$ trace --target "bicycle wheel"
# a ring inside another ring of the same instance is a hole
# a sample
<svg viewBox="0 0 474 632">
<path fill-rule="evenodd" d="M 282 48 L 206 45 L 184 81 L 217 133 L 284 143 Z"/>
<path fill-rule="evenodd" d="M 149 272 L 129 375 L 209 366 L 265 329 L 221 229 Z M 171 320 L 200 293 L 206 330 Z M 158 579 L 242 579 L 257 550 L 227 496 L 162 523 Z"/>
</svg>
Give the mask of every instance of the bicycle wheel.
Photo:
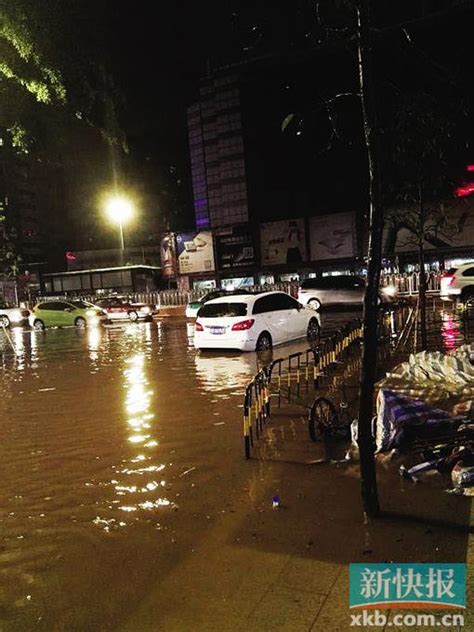
<svg viewBox="0 0 474 632">
<path fill-rule="evenodd" d="M 309 411 L 308 422 L 308 427 L 310 439 L 314 441 L 321 439 L 323 435 L 330 431 L 330 429 L 338 427 L 339 421 L 339 417 L 336 409 L 332 401 L 324 397 L 319 397 L 315 399 Z"/>
</svg>

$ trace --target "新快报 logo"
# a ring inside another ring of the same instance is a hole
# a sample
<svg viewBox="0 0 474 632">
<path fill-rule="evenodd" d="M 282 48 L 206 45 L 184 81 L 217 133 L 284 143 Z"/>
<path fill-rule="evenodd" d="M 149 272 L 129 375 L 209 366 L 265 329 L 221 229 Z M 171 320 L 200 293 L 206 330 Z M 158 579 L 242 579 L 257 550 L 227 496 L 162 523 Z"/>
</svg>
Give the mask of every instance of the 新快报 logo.
<svg viewBox="0 0 474 632">
<path fill-rule="evenodd" d="M 350 608 L 370 608 L 383 606 L 385 608 L 466 608 L 466 565 L 461 563 L 431 563 L 401 564 L 393 563 L 383 564 L 379 563 L 371 564 L 351 563 L 350 568 Z"/>
</svg>

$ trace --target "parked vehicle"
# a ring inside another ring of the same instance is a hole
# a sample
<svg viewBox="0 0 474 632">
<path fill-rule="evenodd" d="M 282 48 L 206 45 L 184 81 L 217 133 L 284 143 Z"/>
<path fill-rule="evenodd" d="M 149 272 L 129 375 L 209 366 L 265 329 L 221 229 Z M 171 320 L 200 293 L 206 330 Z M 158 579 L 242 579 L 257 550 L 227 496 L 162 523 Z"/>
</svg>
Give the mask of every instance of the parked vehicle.
<svg viewBox="0 0 474 632">
<path fill-rule="evenodd" d="M 330 276 L 319 278 L 311 278 L 307 279 L 302 282 L 298 292 L 298 299 L 302 304 L 317 310 L 323 306 L 334 304 L 351 304 L 360 305 L 363 301 L 365 286 L 365 280 L 361 277 L 350 275 L 341 275 L 337 276 Z M 379 294 L 381 303 L 392 302 L 396 297 L 397 291 L 395 287 L 391 286 L 381 287 Z"/>
<path fill-rule="evenodd" d="M 313 310 L 307 308 L 286 293 L 280 292 L 267 292 L 255 295 L 225 296 L 207 302 L 200 310 L 195 325 L 194 346 L 199 349 L 236 349 L 248 351 L 269 349 L 273 346 L 306 336 L 312 344 L 320 338 L 320 316 Z"/>
<path fill-rule="evenodd" d="M 440 281 L 440 297 L 444 300 L 449 300 L 458 299 L 462 302 L 474 304 L 474 262 L 460 265 L 458 268 L 452 268 L 444 272 Z"/>
<path fill-rule="evenodd" d="M 23 325 L 28 324 L 28 321 L 30 313 L 27 309 L 16 307 L 8 307 L 0 303 L 0 329 L 4 327 L 7 328 L 13 325 Z"/>
<path fill-rule="evenodd" d="M 34 307 L 30 316 L 30 325 L 35 329 L 42 330 L 46 327 L 77 326 L 75 327 L 83 328 L 89 325 L 95 325 L 100 324 L 107 320 L 107 315 L 102 309 L 90 303 L 80 300 L 47 300 L 39 303 Z"/>
<path fill-rule="evenodd" d="M 114 296 L 97 300 L 95 304 L 106 312 L 110 321 L 125 320 L 129 320 L 133 322 L 140 320 L 151 320 L 154 314 L 158 313 L 158 309 L 156 305 L 143 303 L 132 302 L 126 297 Z"/>
<path fill-rule="evenodd" d="M 204 295 L 204 296 L 197 300 L 189 302 L 186 307 L 186 316 L 189 318 L 196 318 L 199 310 L 204 304 L 211 300 L 221 297 L 225 296 L 242 295 L 247 295 L 250 293 L 245 290 L 234 290 L 230 291 L 223 289 L 218 290 L 214 290 Z"/>
</svg>

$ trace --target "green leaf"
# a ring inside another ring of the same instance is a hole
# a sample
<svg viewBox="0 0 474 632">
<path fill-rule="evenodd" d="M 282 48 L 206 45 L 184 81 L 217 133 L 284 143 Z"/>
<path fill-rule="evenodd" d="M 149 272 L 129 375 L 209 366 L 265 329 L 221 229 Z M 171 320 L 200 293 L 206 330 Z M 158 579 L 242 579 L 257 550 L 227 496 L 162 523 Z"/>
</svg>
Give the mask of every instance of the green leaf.
<svg viewBox="0 0 474 632">
<path fill-rule="evenodd" d="M 294 119 L 295 115 L 294 113 L 290 113 L 290 114 L 286 116 L 282 123 L 281 127 L 281 131 L 284 132 L 285 130 L 291 122 Z"/>
</svg>

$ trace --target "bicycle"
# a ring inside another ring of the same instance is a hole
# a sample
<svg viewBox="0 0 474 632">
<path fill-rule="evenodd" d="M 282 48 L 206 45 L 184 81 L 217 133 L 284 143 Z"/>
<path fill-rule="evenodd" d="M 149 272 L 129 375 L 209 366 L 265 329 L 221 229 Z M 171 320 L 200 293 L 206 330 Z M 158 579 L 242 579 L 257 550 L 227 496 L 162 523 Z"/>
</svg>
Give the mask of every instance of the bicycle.
<svg viewBox="0 0 474 632">
<path fill-rule="evenodd" d="M 310 439 L 314 442 L 327 439 L 344 440 L 350 439 L 351 433 L 351 425 L 354 418 L 350 413 L 350 408 L 347 396 L 347 387 L 343 382 L 340 386 L 340 391 L 339 412 L 332 400 L 323 396 L 316 398 L 308 412 L 308 427 Z"/>
</svg>

